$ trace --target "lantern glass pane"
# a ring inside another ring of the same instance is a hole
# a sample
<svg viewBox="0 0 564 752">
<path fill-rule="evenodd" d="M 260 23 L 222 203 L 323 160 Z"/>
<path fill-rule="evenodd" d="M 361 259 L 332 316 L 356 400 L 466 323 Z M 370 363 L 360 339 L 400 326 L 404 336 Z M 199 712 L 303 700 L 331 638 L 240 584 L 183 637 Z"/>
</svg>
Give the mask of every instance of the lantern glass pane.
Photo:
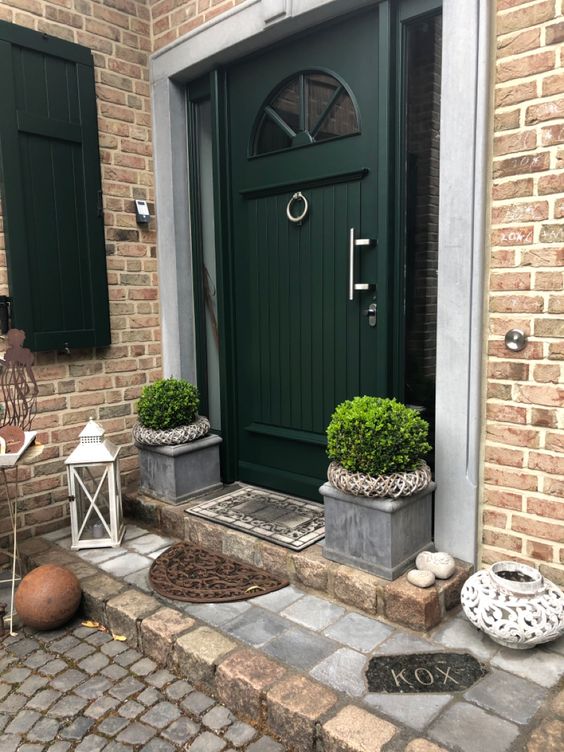
<svg viewBox="0 0 564 752">
<path fill-rule="evenodd" d="M 79 536 L 79 540 L 110 538 L 110 507 L 108 477 L 108 468 L 104 466 L 85 466 L 75 468 L 75 496 Z"/>
</svg>

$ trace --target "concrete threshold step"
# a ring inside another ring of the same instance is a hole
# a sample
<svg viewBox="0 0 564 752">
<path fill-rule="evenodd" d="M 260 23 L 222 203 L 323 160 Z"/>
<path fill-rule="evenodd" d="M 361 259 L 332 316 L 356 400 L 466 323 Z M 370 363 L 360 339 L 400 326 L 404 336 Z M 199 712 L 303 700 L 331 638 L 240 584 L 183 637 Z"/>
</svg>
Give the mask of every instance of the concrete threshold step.
<svg viewBox="0 0 564 752">
<path fill-rule="evenodd" d="M 125 494 L 124 507 L 129 517 L 162 533 L 186 540 L 214 552 L 222 553 L 239 561 L 257 566 L 276 576 L 287 579 L 293 584 L 327 596 L 372 616 L 381 616 L 394 623 L 424 632 L 432 629 L 448 617 L 451 610 L 460 606 L 460 594 L 463 584 L 473 572 L 473 566 L 458 559 L 453 577 L 425 589 L 417 588 L 408 582 L 405 574 L 392 582 L 364 571 L 328 560 L 324 557 L 321 544 L 316 544 L 298 553 L 239 531 L 184 513 L 187 509 L 215 495 L 194 498 L 185 504 L 174 506 L 145 495 L 132 492 Z"/>
<path fill-rule="evenodd" d="M 410 727 L 395 719 L 392 712 L 389 721 L 365 706 L 351 678 L 353 674 L 361 675 L 365 668 L 350 665 L 357 658 L 368 659 L 367 650 L 364 655 L 347 648 L 337 650 L 339 657 L 332 669 L 338 686 L 342 676 L 350 691 L 341 691 L 331 685 L 331 672 L 321 681 L 237 639 L 222 627 L 214 627 L 186 613 L 187 604 L 180 604 L 143 592 L 130 584 L 121 576 L 113 576 L 92 563 L 103 550 L 75 552 L 69 549 L 70 542 L 58 531 L 43 538 L 32 538 L 21 542 L 20 553 L 26 571 L 43 564 L 58 564 L 72 570 L 80 580 L 83 593 L 82 609 L 85 616 L 106 625 L 113 633 L 125 636 L 129 647 L 134 648 L 221 702 L 238 716 L 260 730 L 278 738 L 285 747 L 293 752 L 409 752 L 447 752 L 445 748 L 422 737 L 419 720 Z M 401 652 L 400 644 L 421 649 L 423 641 L 404 630 L 395 630 L 382 623 L 383 632 L 378 639 L 391 640 Z M 423 709 L 421 729 L 453 698 L 447 694 L 438 708 Z M 135 554 L 121 552 L 118 557 L 106 559 L 106 563 Z M 134 534 L 151 538 L 150 531 L 137 529 Z M 378 629 L 378 620 L 372 619 L 371 629 Z M 421 698 L 413 698 L 418 708 Z"/>
</svg>

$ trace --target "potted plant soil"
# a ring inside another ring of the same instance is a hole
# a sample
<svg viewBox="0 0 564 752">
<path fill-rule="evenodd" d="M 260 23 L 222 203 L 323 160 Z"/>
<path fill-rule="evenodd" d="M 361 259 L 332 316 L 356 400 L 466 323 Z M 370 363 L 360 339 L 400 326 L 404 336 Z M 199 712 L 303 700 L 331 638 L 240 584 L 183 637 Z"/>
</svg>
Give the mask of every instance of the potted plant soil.
<svg viewBox="0 0 564 752">
<path fill-rule="evenodd" d="M 138 405 L 138 420 L 133 429 L 133 438 L 139 450 L 140 474 L 140 490 L 167 503 L 178 504 L 197 493 L 207 491 L 220 485 L 219 446 L 222 438 L 210 433 L 210 424 L 207 418 L 198 414 L 200 401 L 197 388 L 184 379 L 166 378 L 144 387 Z"/>
<path fill-rule="evenodd" d="M 328 481 L 319 489 L 324 498 L 326 531 L 324 555 L 329 559 L 354 566 L 391 580 L 410 568 L 417 554 L 430 548 L 432 543 L 432 494 L 435 487 L 430 469 L 423 459 L 432 450 L 427 440 L 428 424 L 416 411 L 392 399 L 363 396 L 344 402 L 336 408 L 327 430 L 329 457 L 332 461 L 328 470 Z"/>
</svg>

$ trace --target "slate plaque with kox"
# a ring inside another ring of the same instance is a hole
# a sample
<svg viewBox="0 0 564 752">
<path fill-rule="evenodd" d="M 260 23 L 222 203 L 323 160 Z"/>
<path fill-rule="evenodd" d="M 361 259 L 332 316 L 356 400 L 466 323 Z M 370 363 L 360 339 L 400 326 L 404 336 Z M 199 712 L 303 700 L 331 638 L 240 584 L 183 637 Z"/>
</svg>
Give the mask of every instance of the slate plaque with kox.
<svg viewBox="0 0 564 752">
<path fill-rule="evenodd" d="M 487 669 L 472 656 L 468 654 L 437 652 L 390 656 L 375 656 L 370 661 L 366 673 L 369 691 L 379 693 L 412 693 L 429 692 L 433 693 L 463 691 L 470 687 L 487 673 Z"/>
</svg>

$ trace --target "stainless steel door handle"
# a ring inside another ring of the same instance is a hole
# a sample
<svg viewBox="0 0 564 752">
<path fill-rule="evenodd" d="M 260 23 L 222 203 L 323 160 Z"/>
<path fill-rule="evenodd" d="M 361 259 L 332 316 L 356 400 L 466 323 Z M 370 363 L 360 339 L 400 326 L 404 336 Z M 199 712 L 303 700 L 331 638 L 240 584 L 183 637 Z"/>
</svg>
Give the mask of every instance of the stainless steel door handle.
<svg viewBox="0 0 564 752">
<path fill-rule="evenodd" d="M 372 247 L 376 244 L 375 240 L 363 238 L 356 238 L 355 228 L 350 228 L 349 235 L 349 300 L 353 302 L 355 291 L 362 292 L 369 292 L 375 289 L 374 283 L 355 283 L 355 247 Z"/>
</svg>

